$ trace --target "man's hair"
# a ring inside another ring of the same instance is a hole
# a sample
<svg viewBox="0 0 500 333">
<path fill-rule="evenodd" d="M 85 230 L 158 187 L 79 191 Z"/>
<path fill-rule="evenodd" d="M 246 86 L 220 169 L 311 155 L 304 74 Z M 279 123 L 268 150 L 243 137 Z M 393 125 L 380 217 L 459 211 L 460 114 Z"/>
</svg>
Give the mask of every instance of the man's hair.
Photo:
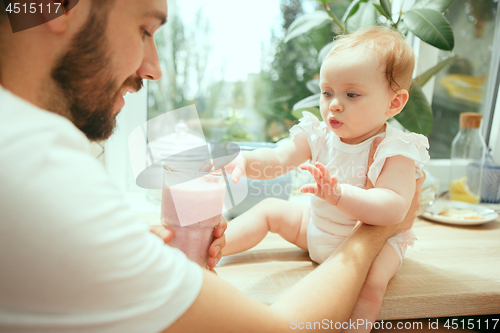
<svg viewBox="0 0 500 333">
<path fill-rule="evenodd" d="M 92 5 L 98 8 L 100 8 L 114 4 L 114 2 L 117 0 L 92 0 Z M 7 14 L 5 6 L 3 1 L 0 0 L 0 23 L 2 23 L 6 18 L 7 20 Z"/>
<path fill-rule="evenodd" d="M 4 2 L 0 0 L 0 84 L 1 82 L 1 77 L 2 61 L 3 63 L 2 57 L 5 51 L 5 46 L 3 40 L 3 30 L 2 26 L 3 26 L 6 20 L 8 20 L 6 11 L 5 10 Z"/>
<path fill-rule="evenodd" d="M 7 14 L 5 10 L 5 6 L 3 1 L 0 1 L 0 24 L 7 18 Z"/>
<path fill-rule="evenodd" d="M 379 55 L 382 66 L 385 66 L 385 72 L 390 88 L 395 92 L 401 89 L 409 90 L 412 80 L 412 76 L 415 64 L 414 53 L 411 46 L 405 41 L 403 36 L 393 29 L 381 26 L 375 26 L 349 34 L 336 36 L 334 46 L 325 59 L 341 51 L 351 49 L 362 46 L 372 50 Z"/>
<path fill-rule="evenodd" d="M 107 13 L 109 10 L 114 4 L 116 0 L 92 0 L 92 5 L 94 8 L 94 10 L 99 10 Z M 0 0 L 0 25 L 1 25 L 7 21 L 8 21 L 8 18 L 4 1 Z M 0 46 L 2 42 L 1 36 L 2 37 L 0 32 Z M 4 47 L 0 47 L 1 50 Z"/>
<path fill-rule="evenodd" d="M 98 7 L 98 8 L 101 7 L 112 5 L 114 4 L 116 0 L 92 0 L 92 5 Z"/>
</svg>

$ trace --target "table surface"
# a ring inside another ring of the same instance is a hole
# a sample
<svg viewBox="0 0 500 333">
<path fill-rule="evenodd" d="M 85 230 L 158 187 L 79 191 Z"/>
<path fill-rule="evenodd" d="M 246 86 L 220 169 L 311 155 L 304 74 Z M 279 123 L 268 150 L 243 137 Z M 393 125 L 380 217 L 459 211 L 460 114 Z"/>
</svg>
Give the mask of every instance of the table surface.
<svg viewBox="0 0 500 333">
<path fill-rule="evenodd" d="M 500 218 L 479 226 L 452 226 L 418 219 L 413 226 L 418 239 L 413 248 L 409 248 L 400 270 L 389 283 L 378 320 L 387 320 L 491 314 L 500 314 Z M 223 258 L 216 269 L 220 277 L 251 297 L 266 304 L 271 304 L 302 278 L 312 271 L 317 265 L 309 259 L 308 253 L 285 241 L 278 235 L 270 233 L 259 245 L 248 251 Z"/>
</svg>

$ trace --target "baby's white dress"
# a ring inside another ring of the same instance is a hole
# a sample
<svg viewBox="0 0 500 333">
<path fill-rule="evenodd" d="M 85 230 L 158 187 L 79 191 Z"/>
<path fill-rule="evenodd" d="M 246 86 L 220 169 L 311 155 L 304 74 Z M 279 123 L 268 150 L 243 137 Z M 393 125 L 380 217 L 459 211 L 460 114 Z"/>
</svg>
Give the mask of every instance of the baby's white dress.
<svg viewBox="0 0 500 333">
<path fill-rule="evenodd" d="M 422 176 L 421 165 L 425 164 L 430 158 L 427 150 L 429 146 L 427 138 L 421 134 L 407 133 L 393 127 L 386 123 L 386 131 L 359 144 L 352 145 L 342 142 L 339 137 L 314 115 L 308 112 L 303 112 L 303 116 L 298 123 L 290 129 L 291 138 L 303 132 L 306 132 L 312 155 L 312 163 L 319 162 L 325 165 L 333 176 L 337 177 L 340 184 L 349 184 L 361 188 L 365 187 L 367 176 L 375 185 L 387 157 L 399 155 L 415 160 L 416 179 Z M 311 259 L 320 264 L 327 259 L 351 232 L 357 222 L 354 218 L 342 212 L 338 208 L 311 194 L 311 215 L 307 233 L 308 248 Z M 408 245 L 413 245 L 415 238 L 414 230 L 408 230 L 389 239 L 388 243 L 394 247 L 400 258 L 400 264 Z M 376 150 L 372 166 L 367 170 L 368 157 L 372 141 L 379 136 L 384 138 Z"/>
</svg>

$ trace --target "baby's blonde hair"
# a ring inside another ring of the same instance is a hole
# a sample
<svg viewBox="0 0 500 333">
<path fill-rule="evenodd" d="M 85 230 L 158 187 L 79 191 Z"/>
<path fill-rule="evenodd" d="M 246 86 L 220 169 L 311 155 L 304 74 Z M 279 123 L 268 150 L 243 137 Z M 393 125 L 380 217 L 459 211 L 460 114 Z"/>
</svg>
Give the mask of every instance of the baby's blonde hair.
<svg viewBox="0 0 500 333">
<path fill-rule="evenodd" d="M 397 31 L 383 26 L 375 26 L 349 34 L 336 36 L 334 46 L 325 59 L 341 51 L 363 46 L 375 51 L 380 57 L 381 65 L 385 67 L 385 72 L 390 88 L 395 92 L 401 89 L 409 90 L 412 80 L 412 76 L 415 64 L 414 53 L 411 47 Z"/>
</svg>

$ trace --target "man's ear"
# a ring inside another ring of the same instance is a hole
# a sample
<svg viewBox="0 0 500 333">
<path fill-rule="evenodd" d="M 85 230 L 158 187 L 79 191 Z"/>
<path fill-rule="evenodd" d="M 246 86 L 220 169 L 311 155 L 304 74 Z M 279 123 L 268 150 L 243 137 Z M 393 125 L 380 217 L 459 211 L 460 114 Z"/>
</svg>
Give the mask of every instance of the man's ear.
<svg viewBox="0 0 500 333">
<path fill-rule="evenodd" d="M 409 98 L 409 94 L 407 90 L 403 89 L 401 89 L 394 94 L 389 107 L 387 111 L 386 112 L 386 116 L 390 118 L 398 114 L 399 114 L 406 104 Z"/>
<path fill-rule="evenodd" d="M 59 12 L 63 15 L 60 15 L 56 18 L 48 17 L 51 15 L 47 12 L 45 12 L 48 16 L 46 18 L 47 22 L 46 25 L 48 29 L 57 34 L 64 33 L 68 29 L 70 21 L 74 19 L 75 11 L 70 11 L 78 2 L 78 0 L 63 0 L 59 1 L 55 0 L 50 1 L 56 5 L 60 3 L 62 4 L 58 8 L 58 14 Z M 41 14 L 44 15 L 44 12 Z M 56 6 L 53 7 L 56 8 Z"/>
</svg>

